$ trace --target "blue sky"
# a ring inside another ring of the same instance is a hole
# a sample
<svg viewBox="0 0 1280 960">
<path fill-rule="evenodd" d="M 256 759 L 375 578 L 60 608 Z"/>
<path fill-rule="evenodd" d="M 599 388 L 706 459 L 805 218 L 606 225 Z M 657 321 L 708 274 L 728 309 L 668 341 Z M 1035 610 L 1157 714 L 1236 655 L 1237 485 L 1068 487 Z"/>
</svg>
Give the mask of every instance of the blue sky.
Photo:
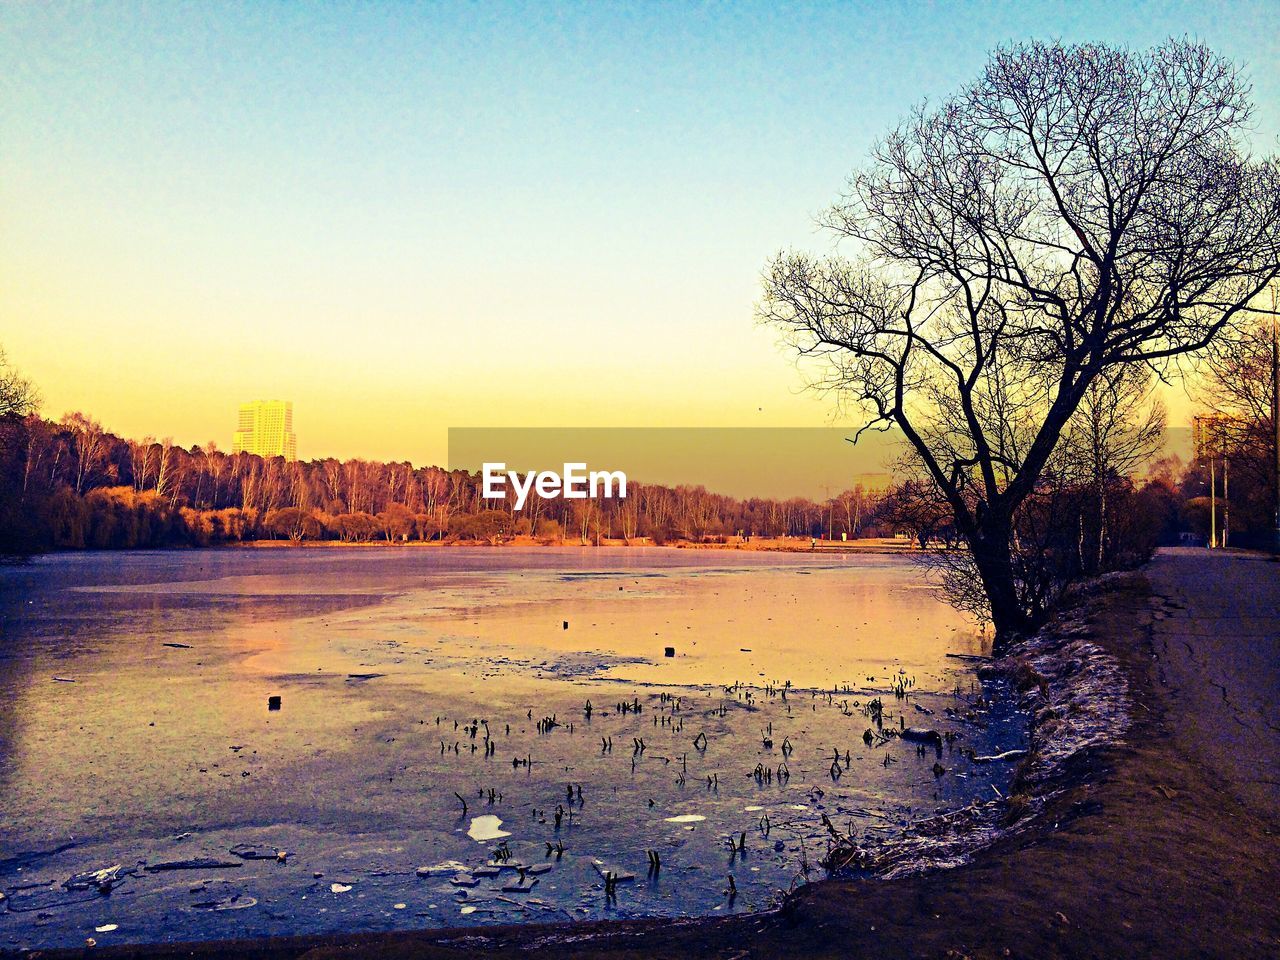
<svg viewBox="0 0 1280 960">
<path fill-rule="evenodd" d="M 303 453 L 439 459 L 448 425 L 816 425 L 827 421 L 830 406 L 806 393 L 771 332 L 755 329 L 750 315 L 762 264 L 781 246 L 822 244 L 811 222 L 880 135 L 920 99 L 941 97 L 978 74 L 991 47 L 1010 40 L 1056 37 L 1149 46 L 1170 35 L 1197 37 L 1246 66 L 1255 86 L 1257 148 L 1274 153 L 1280 126 L 1280 4 L 1080 4 L 5 4 L 0 13 L 0 343 L 44 388 L 47 415 L 88 408 L 119 432 L 173 435 L 181 442 L 228 441 L 237 402 L 258 395 L 293 398 Z"/>
</svg>

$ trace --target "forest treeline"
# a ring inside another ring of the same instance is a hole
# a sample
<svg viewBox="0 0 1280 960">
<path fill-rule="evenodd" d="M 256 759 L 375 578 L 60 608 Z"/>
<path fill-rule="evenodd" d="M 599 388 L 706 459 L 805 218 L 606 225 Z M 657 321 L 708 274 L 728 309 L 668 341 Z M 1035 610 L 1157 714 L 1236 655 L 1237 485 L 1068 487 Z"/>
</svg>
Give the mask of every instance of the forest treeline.
<svg viewBox="0 0 1280 960">
<path fill-rule="evenodd" d="M 627 499 L 546 500 L 533 494 L 520 512 L 511 501 L 484 500 L 479 474 L 400 462 L 326 459 L 304 462 L 219 451 L 213 443 L 188 449 L 163 440 L 118 438 L 86 414 L 73 413 L 54 423 L 34 415 L 8 417 L 3 424 L 3 546 L 9 553 L 58 549 L 107 549 L 213 545 L 265 539 L 344 542 L 469 540 L 498 541 L 523 535 L 551 542 L 715 540 L 733 536 L 861 536 L 886 530 L 879 499 L 856 487 L 823 504 L 806 499 L 733 498 L 692 486 L 668 486 L 630 482 Z"/>
<path fill-rule="evenodd" d="M 857 485 L 828 500 L 735 498 L 694 486 L 669 486 L 630 482 L 628 498 L 569 500 L 531 497 L 523 510 L 515 512 L 512 501 L 484 500 L 479 474 L 400 462 L 326 459 L 294 462 L 218 450 L 215 444 L 185 448 L 166 440 L 120 438 L 86 415 L 75 412 L 55 422 L 33 415 L 4 417 L 0 425 L 0 550 L 15 554 L 67 549 L 115 549 L 205 546 L 261 540 L 366 542 L 487 541 L 526 537 L 547 542 L 714 542 L 736 537 L 856 538 L 905 534 L 922 543 L 955 544 L 955 532 L 945 507 L 928 486 L 909 480 L 888 491 L 868 491 Z M 1149 548 L 1158 538 L 1176 536 L 1182 492 L 1172 473 L 1167 470 L 1139 485 L 1118 474 L 1105 478 L 1105 497 L 1095 485 L 1073 484 L 1044 501 L 1043 521 L 1069 553 L 1079 555 L 1086 540 L 1097 565 Z"/>
</svg>

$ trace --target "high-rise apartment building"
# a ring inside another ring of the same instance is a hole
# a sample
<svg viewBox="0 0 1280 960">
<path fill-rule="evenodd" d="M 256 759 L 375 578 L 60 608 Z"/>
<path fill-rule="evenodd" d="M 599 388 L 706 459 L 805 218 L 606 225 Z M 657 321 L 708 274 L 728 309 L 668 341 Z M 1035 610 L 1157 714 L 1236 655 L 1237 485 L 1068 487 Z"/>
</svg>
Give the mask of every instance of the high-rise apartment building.
<svg viewBox="0 0 1280 960">
<path fill-rule="evenodd" d="M 296 437 L 292 429 L 292 402 L 273 400 L 258 400 L 240 405 L 238 427 L 234 434 L 232 446 L 232 453 L 245 452 L 264 457 L 283 457 L 290 462 L 296 460 Z"/>
</svg>

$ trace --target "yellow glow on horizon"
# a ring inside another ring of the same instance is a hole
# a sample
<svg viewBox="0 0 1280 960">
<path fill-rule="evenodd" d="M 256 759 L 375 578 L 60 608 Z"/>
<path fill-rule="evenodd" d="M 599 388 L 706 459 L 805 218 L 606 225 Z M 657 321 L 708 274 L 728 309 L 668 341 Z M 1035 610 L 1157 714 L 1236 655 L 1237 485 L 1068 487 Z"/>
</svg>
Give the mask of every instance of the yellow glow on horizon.
<svg viewBox="0 0 1280 960">
<path fill-rule="evenodd" d="M 195 281 L 120 251 L 111 259 L 84 251 L 87 268 L 68 271 L 62 260 L 36 247 L 0 262 L 0 339 L 14 364 L 38 384 L 44 399 L 42 414 L 52 419 L 82 409 L 122 436 L 170 436 L 184 446 L 212 441 L 229 450 L 239 403 L 264 396 L 293 400 L 300 458 L 347 457 L 443 464 L 448 427 L 621 426 L 827 426 L 838 422 L 831 400 L 804 390 L 802 377 L 772 331 L 753 325 L 754 276 L 719 300 L 698 289 L 694 276 L 639 305 L 621 300 L 616 274 L 536 283 L 540 302 L 562 304 L 558 311 L 523 303 L 515 292 L 482 297 L 478 292 L 500 285 L 498 275 L 441 277 L 430 292 L 422 279 L 381 290 L 355 287 L 344 296 L 324 297 L 299 287 L 296 302 L 281 288 L 232 276 L 220 290 L 203 290 Z M 1188 425 L 1194 406 L 1181 384 L 1158 388 L 1173 427 Z"/>
<path fill-rule="evenodd" d="M 772 332 L 753 327 L 749 288 L 734 316 L 684 325 L 682 333 L 655 329 L 648 342 L 637 342 L 633 329 L 650 328 L 632 307 L 622 323 L 595 322 L 584 305 L 577 310 L 572 335 L 529 333 L 510 323 L 508 333 L 478 333 L 479 327 L 503 328 L 501 312 L 474 305 L 380 302 L 376 310 L 349 303 L 256 304 L 248 291 L 198 294 L 166 276 L 90 270 L 67 275 L 54 264 L 9 261 L 0 268 L 0 309 L 16 322 L 0 332 L 11 361 L 40 386 L 43 415 L 52 419 L 82 409 L 122 436 L 170 436 L 183 445 L 212 441 L 229 450 L 239 403 L 264 396 L 292 400 L 302 459 L 330 456 L 444 462 L 446 430 L 453 426 L 823 426 L 831 420 L 830 402 L 802 391 L 800 378 Z"/>
</svg>

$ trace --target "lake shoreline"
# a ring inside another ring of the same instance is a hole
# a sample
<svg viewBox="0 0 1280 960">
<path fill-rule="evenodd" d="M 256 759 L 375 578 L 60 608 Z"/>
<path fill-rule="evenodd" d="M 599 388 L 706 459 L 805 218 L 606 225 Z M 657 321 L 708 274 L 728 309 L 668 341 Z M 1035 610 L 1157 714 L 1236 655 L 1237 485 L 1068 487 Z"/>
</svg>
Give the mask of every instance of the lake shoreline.
<svg viewBox="0 0 1280 960">
<path fill-rule="evenodd" d="M 1061 602 L 1056 615 L 1042 630 L 978 668 L 979 678 L 1004 681 L 1028 722 L 1028 749 L 987 761 L 1014 763 L 1012 792 L 918 822 L 901 837 L 863 846 L 851 837 L 838 843 L 826 861 L 834 877 L 895 879 L 963 866 L 981 851 L 1004 839 L 1037 831 L 1043 811 L 1059 793 L 1088 782 L 1075 763 L 1087 751 L 1116 747 L 1131 726 L 1133 709 L 1128 679 L 1119 662 L 1092 639 L 1089 622 L 1103 613 L 1116 593 L 1134 589 L 1135 574 L 1111 574 L 1073 589 Z"/>
<path fill-rule="evenodd" d="M 913 542 L 898 538 L 876 538 L 850 541 L 820 540 L 812 543 L 811 538 L 786 537 L 764 538 L 724 543 L 672 540 L 658 545 L 647 538 L 638 538 L 630 542 L 619 539 L 607 539 L 599 543 L 584 543 L 567 540 L 547 541 L 531 537 L 515 537 L 498 542 L 473 540 L 391 541 L 346 542 L 337 540 L 312 540 L 306 541 L 258 540 L 218 545 L 215 549 L 269 550 L 278 549 L 324 549 L 347 548 L 370 549 L 482 550 L 487 549 L 532 548 L 554 550 L 619 550 L 652 549 L 808 553 L 820 554 L 845 552 L 879 554 L 897 554 L 918 552 Z"/>
<path fill-rule="evenodd" d="M 517 548 L 534 548 L 551 551 L 614 550 L 624 551 L 644 549 L 830 555 L 845 553 L 868 555 L 915 555 L 921 552 L 914 542 L 899 538 L 876 538 L 845 541 L 821 540 L 799 537 L 756 538 L 747 541 L 719 543 L 673 540 L 658 544 L 647 538 L 638 538 L 630 542 L 619 539 L 606 539 L 599 543 L 585 543 L 566 540 L 548 541 L 530 537 L 515 537 L 498 542 L 475 540 L 348 541 L 336 540 L 250 540 L 199 545 L 177 544 L 157 547 L 57 549 L 27 554 L 0 554 L 0 565 L 20 565 L 38 557 L 80 553 L 123 554 L 153 552 L 180 552 L 202 550 L 225 551 L 269 551 L 357 549 L 375 551 L 404 550 L 503 550 Z"/>
<path fill-rule="evenodd" d="M 1275 811 L 1244 803 L 1178 736 L 1190 714 L 1180 692 L 1197 681 L 1174 656 L 1162 622 L 1177 615 L 1180 603 L 1151 585 L 1155 572 L 1167 583 L 1172 569 L 1191 585 L 1213 578 L 1183 568 L 1200 558 L 1162 558 L 1153 572 L 1113 576 L 1080 592 L 1031 649 L 1015 650 L 1002 666 L 1021 660 L 1024 691 L 1036 698 L 1043 678 L 1055 707 L 1036 714 L 1037 755 L 1019 778 L 1029 803 L 1024 816 L 958 867 L 881 880 L 824 880 L 800 889 L 775 912 L 724 918 L 598 921 L 567 925 L 303 937 L 217 943 L 111 947 L 94 952 L 113 957 L 241 956 L 252 957 L 466 957 L 507 949 L 543 956 L 594 958 L 646 955 L 693 955 L 715 950 L 736 956 L 803 957 L 878 955 L 943 956 L 1111 956 L 1133 951 L 1165 956 L 1254 956 L 1280 943 L 1280 913 L 1270 895 L 1280 877 L 1258 852 L 1275 845 Z M 1103 727 L 1066 724 L 1056 705 L 1064 703 L 1068 717 L 1118 678 L 1122 689 L 1111 690 L 1133 704 L 1124 739 L 1089 737 Z M 1251 580 L 1275 570 L 1251 558 L 1217 557 L 1205 563 L 1230 564 L 1243 598 Z M 1203 638 L 1203 645 L 1227 648 L 1240 641 L 1227 631 Z M 44 956 L 81 956 L 80 951 L 43 951 Z M 1054 754 L 1074 734 L 1078 748 Z"/>
</svg>

